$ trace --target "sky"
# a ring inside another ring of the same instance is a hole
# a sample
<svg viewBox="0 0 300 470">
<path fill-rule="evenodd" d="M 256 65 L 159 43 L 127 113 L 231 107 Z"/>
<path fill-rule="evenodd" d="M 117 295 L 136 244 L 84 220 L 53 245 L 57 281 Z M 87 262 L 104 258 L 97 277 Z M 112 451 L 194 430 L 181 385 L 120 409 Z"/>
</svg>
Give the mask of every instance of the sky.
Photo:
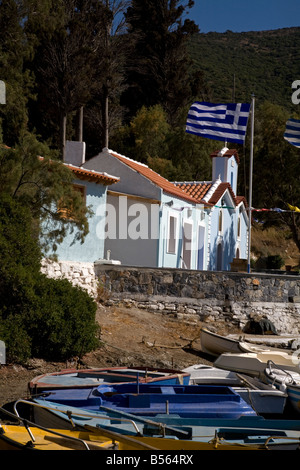
<svg viewBox="0 0 300 470">
<path fill-rule="evenodd" d="M 192 20 L 199 26 L 200 32 L 205 33 L 214 31 L 217 32 L 224 32 L 228 30 L 236 32 L 258 31 L 300 26 L 300 0 L 195 0 L 195 5 L 190 11 L 188 17 Z"/>
</svg>

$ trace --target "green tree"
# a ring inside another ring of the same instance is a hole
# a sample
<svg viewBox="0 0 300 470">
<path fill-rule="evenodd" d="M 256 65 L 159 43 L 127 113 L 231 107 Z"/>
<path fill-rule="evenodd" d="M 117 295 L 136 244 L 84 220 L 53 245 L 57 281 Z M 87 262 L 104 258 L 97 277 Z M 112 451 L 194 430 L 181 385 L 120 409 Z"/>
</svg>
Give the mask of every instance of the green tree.
<svg viewBox="0 0 300 470">
<path fill-rule="evenodd" d="M 185 133 L 185 127 L 187 112 L 187 108 L 179 109 L 178 126 L 171 126 L 168 122 L 167 115 L 160 104 L 149 108 L 142 107 L 128 125 L 121 128 L 117 137 L 112 139 L 114 148 L 118 148 L 118 151 L 134 159 L 148 164 L 150 168 L 157 172 L 170 181 L 199 180 L 197 181 L 211 180 L 211 162 L 210 155 L 216 148 L 214 141 Z"/>
<path fill-rule="evenodd" d="M 191 100 L 191 75 L 189 74 L 191 63 L 189 59 L 186 46 L 188 38 L 198 31 L 198 27 L 191 21 L 187 19 L 183 20 L 183 16 L 189 8 L 193 6 L 194 2 L 190 0 L 188 2 L 160 0 L 133 0 L 126 14 L 129 36 L 132 41 L 132 50 L 127 65 L 127 82 L 128 88 L 123 97 L 125 105 L 130 109 L 131 117 L 143 106 L 150 107 L 160 103 L 167 113 L 169 122 L 175 123 L 177 115 L 177 110 Z"/>
<path fill-rule="evenodd" d="M 66 139 L 86 140 L 88 154 L 94 154 L 108 144 L 108 137 L 120 123 L 122 113 L 119 104 L 119 96 L 123 88 L 123 67 L 126 42 L 122 34 L 124 21 L 122 14 L 129 0 L 40 0 L 24 0 L 27 9 L 24 21 L 26 37 L 31 46 L 33 58 L 31 65 L 36 77 L 36 91 L 37 99 L 30 102 L 30 107 L 32 123 L 45 140 L 51 138 L 54 147 L 59 148 L 63 158 Z"/>
<path fill-rule="evenodd" d="M 0 105 L 0 117 L 2 121 L 3 139 L 6 144 L 11 146 L 15 145 L 19 134 L 27 128 L 28 122 L 28 111 L 27 107 L 29 98 L 33 96 L 34 77 L 31 71 L 26 65 L 30 52 L 22 26 L 22 9 L 19 2 L 12 0 L 7 0 L 0 3 L 0 79 L 4 81 L 6 86 L 6 105 Z"/>
<path fill-rule="evenodd" d="M 35 300 L 35 291 L 36 277 L 40 264 L 40 252 L 37 240 L 37 235 L 32 232 L 32 220 L 29 208 L 23 207 L 10 196 L 1 192 L 0 197 L 0 256 L 1 260 L 0 267 L 0 335 L 2 340 L 4 340 L 8 349 L 8 355 L 19 358 L 22 360 L 30 355 L 31 347 L 31 342 L 30 337 L 24 325 L 24 319 L 30 311 L 30 306 Z"/>
<path fill-rule="evenodd" d="M 265 102 L 257 111 L 255 125 L 255 140 L 253 174 L 253 205 L 257 208 L 279 208 L 289 212 L 273 212 L 268 214 L 268 223 L 279 223 L 288 226 L 293 236 L 293 238 L 300 251 L 300 224 L 299 213 L 293 211 L 289 211 L 289 205 L 299 207 L 300 195 L 300 168 L 299 149 L 285 141 L 283 137 L 287 119 L 292 116 L 281 106 Z"/>
<path fill-rule="evenodd" d="M 25 31 L 32 47 L 34 55 L 32 65 L 35 72 L 37 84 L 37 101 L 32 103 L 32 112 L 39 131 L 45 136 L 48 128 L 55 137 L 54 144 L 60 151 L 63 159 L 65 143 L 68 134 L 71 139 L 76 131 L 72 122 L 73 115 L 81 110 L 91 98 L 95 90 L 95 86 L 101 77 L 98 61 L 103 63 L 102 57 L 104 49 L 105 29 L 106 20 L 110 13 L 101 1 L 90 0 L 86 1 L 74 0 L 43 0 L 39 6 L 36 1 L 26 0 L 28 13 L 25 23 Z M 42 21 L 38 24 L 38 15 L 41 11 Z M 68 115 L 71 119 L 67 121 Z"/>
<path fill-rule="evenodd" d="M 103 19 L 103 42 L 101 47 L 101 51 L 97 52 L 94 68 L 96 72 L 96 78 L 94 82 L 92 99 L 87 103 L 85 110 L 85 135 L 88 141 L 88 153 L 93 156 L 103 148 L 109 146 L 109 140 L 111 136 L 118 132 L 123 120 L 124 111 L 120 103 L 120 97 L 125 88 L 124 73 L 125 64 L 128 57 L 128 35 L 125 34 L 125 26 L 124 13 L 131 0 L 101 0 L 106 13 Z"/>
<path fill-rule="evenodd" d="M 74 355 L 81 356 L 96 347 L 98 343 L 98 327 L 95 321 L 95 316 L 97 305 L 87 293 L 81 289 L 73 287 L 69 281 L 49 279 L 40 272 L 41 253 L 38 236 L 35 230 L 30 208 L 17 199 L 0 192 L 0 337 L 6 344 L 8 360 L 24 362 L 32 356 L 55 360 L 64 360 Z"/>
<path fill-rule="evenodd" d="M 167 148 L 166 145 L 166 136 L 169 131 L 170 127 L 167 122 L 166 116 L 164 111 L 160 105 L 157 105 L 150 108 L 142 107 L 130 123 L 130 129 L 135 141 L 135 150 L 137 158 L 142 161 L 146 162 L 149 157 L 165 156 Z"/>
<path fill-rule="evenodd" d="M 83 241 L 88 231 L 88 218 L 91 212 L 85 205 L 81 197 L 74 189 L 72 184 L 74 177 L 72 171 L 59 160 L 55 159 L 53 153 L 46 144 L 39 142 L 33 134 L 26 132 L 20 137 L 20 142 L 13 149 L 0 147 L 0 194 L 8 195 L 30 210 L 35 224 L 39 233 L 40 241 L 44 240 L 43 249 L 55 249 L 56 244 L 61 242 L 68 231 L 74 232 L 74 240 Z M 62 217 L 61 208 L 72 211 L 73 217 L 69 218 Z"/>
</svg>

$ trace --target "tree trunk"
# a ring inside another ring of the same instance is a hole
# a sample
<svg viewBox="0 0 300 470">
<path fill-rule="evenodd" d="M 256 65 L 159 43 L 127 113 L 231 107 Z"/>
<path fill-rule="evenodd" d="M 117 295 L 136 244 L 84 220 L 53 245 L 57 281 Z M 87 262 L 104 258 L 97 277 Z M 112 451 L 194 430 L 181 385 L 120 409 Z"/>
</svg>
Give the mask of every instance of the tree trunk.
<svg viewBox="0 0 300 470">
<path fill-rule="evenodd" d="M 60 142 L 61 156 L 63 162 L 65 159 L 65 153 L 66 135 L 66 124 L 67 118 L 66 114 L 62 112 L 61 114 L 60 123 Z"/>
<path fill-rule="evenodd" d="M 103 109 L 103 147 L 108 148 L 109 144 L 109 128 L 108 119 L 109 121 L 108 114 L 108 90 L 107 86 L 104 86 L 104 90 Z"/>
<path fill-rule="evenodd" d="M 77 110 L 76 117 L 76 141 L 82 142 L 83 140 L 83 107 L 81 107 Z"/>
</svg>

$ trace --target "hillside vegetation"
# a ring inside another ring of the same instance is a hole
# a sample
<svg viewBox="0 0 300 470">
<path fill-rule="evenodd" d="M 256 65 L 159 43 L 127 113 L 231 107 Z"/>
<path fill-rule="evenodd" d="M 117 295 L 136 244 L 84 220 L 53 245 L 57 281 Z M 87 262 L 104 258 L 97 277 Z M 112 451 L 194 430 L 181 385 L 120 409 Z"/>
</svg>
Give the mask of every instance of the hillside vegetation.
<svg viewBox="0 0 300 470">
<path fill-rule="evenodd" d="M 235 97 L 237 101 L 248 101 L 253 92 L 260 103 L 266 100 L 284 107 L 289 110 L 296 110 L 291 101 L 291 84 L 300 77 L 300 28 L 288 28 L 277 30 L 253 32 L 234 33 L 230 31 L 223 33 L 211 33 L 194 35 L 190 44 L 190 53 L 196 69 L 201 69 L 209 86 L 208 98 L 217 101 L 228 101 Z"/>
<path fill-rule="evenodd" d="M 284 262 L 280 269 L 285 270 L 287 266 L 291 266 L 292 271 L 298 271 L 300 266 L 300 258 L 298 249 L 290 234 L 289 230 L 283 229 L 285 228 L 278 229 L 278 227 L 269 227 L 265 229 L 257 226 L 252 227 L 251 236 L 252 240 L 251 247 L 251 255 L 254 265 L 254 269 L 266 268 L 266 260 L 268 256 L 275 257 L 280 256 Z"/>
</svg>

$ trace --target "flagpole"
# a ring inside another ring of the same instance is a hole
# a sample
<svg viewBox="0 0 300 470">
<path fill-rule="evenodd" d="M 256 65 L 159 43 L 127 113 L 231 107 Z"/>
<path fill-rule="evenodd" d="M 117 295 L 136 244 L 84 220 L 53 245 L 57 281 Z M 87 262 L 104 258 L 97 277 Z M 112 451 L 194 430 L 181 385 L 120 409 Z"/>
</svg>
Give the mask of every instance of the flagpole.
<svg viewBox="0 0 300 470">
<path fill-rule="evenodd" d="M 250 265 L 251 242 L 251 231 L 252 209 L 252 190 L 253 168 L 253 155 L 254 133 L 254 117 L 255 97 L 253 93 L 252 96 L 252 105 L 251 110 L 252 108 L 251 117 L 251 134 L 250 155 L 250 159 L 249 182 L 249 206 L 248 211 L 249 215 L 248 236 L 248 268 L 247 270 L 249 274 L 251 270 Z"/>
</svg>

